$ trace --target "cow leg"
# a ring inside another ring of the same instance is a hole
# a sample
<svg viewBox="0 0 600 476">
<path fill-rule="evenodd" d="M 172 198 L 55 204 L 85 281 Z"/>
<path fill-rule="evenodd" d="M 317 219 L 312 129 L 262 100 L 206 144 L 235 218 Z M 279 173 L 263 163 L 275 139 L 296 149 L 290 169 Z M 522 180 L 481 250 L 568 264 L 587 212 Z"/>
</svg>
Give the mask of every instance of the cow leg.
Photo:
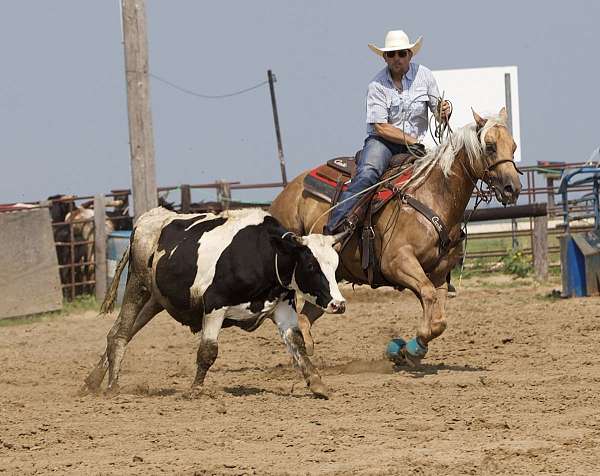
<svg viewBox="0 0 600 476">
<path fill-rule="evenodd" d="M 293 359 L 294 363 L 300 370 L 310 390 L 317 396 L 325 399 L 329 398 L 329 390 L 321 380 L 319 373 L 310 360 L 307 355 L 305 344 L 302 334 L 298 326 L 298 316 L 291 303 L 287 300 L 282 300 L 276 307 L 272 318 L 278 328 L 278 330 L 287 348 Z"/>
<path fill-rule="evenodd" d="M 107 337 L 107 351 L 109 378 L 107 390 L 110 392 L 114 392 L 118 390 L 118 379 L 127 343 L 130 339 L 131 334 L 136 319 L 145 306 L 154 307 L 155 303 L 150 300 L 150 294 L 139 278 L 133 273 L 129 277 L 116 328 L 114 332 L 111 330 Z"/>
<path fill-rule="evenodd" d="M 224 319 L 225 309 L 220 309 L 204 316 L 203 321 L 200 343 L 197 354 L 197 371 L 189 396 L 192 397 L 199 396 L 201 392 L 207 372 L 216 360 L 218 353 L 218 336 Z"/>
<path fill-rule="evenodd" d="M 100 386 L 109 367 L 108 354 L 108 344 L 107 348 L 97 364 L 86 378 L 84 389 L 86 391 L 96 391 Z M 149 300 L 142 310 L 137 316 L 127 342 L 130 342 L 133 337 L 153 318 L 164 308 L 153 300 Z M 108 334 L 107 340 L 114 338 L 120 326 L 120 314 Z"/>
</svg>

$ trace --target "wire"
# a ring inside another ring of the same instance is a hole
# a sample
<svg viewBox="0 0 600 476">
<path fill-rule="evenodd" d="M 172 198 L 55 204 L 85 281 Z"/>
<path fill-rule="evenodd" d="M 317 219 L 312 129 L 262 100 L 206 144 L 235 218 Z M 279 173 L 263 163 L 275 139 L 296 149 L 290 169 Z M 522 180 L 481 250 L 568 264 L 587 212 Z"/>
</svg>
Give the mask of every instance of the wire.
<svg viewBox="0 0 600 476">
<path fill-rule="evenodd" d="M 219 95 L 210 95 L 198 93 L 194 91 L 184 88 L 155 74 L 149 73 L 149 76 L 186 94 L 205 99 L 219 99 L 226 98 L 242 94 L 253 90 L 263 86 L 263 85 L 268 84 L 268 79 L 260 83 L 250 87 L 230 93 Z"/>
</svg>

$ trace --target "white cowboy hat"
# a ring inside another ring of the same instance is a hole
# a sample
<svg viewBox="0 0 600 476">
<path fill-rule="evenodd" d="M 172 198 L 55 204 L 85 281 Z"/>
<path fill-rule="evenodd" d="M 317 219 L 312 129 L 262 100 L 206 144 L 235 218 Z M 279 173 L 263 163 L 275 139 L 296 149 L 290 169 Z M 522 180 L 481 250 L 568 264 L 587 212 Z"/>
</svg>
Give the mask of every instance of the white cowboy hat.
<svg viewBox="0 0 600 476">
<path fill-rule="evenodd" d="M 381 56 L 384 56 L 384 53 L 390 51 L 394 51 L 407 49 L 412 51 L 413 56 L 417 54 L 422 45 L 422 37 L 420 37 L 413 43 L 411 43 L 406 33 L 402 30 L 395 30 L 387 32 L 385 39 L 385 44 L 383 48 L 380 48 L 372 44 L 368 44 L 368 46 L 372 51 Z"/>
</svg>

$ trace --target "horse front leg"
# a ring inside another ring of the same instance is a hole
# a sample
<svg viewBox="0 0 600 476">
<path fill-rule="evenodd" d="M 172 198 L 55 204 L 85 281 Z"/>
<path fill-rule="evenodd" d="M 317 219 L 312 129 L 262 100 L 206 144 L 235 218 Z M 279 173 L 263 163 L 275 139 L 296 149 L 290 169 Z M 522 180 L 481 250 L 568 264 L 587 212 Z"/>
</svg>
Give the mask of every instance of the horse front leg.
<svg viewBox="0 0 600 476">
<path fill-rule="evenodd" d="M 411 247 L 402 247 L 396 255 L 386 266 L 382 266 L 382 271 L 392 282 L 409 289 L 416 295 L 422 306 L 422 315 L 418 318 L 416 336 L 405 343 L 401 350 L 401 354 L 409 364 L 413 365 L 419 362 L 427 354 L 429 342 L 442 334 L 446 326 L 444 307 L 447 290 L 445 283 L 437 289 L 428 277 L 413 252 Z"/>
<path fill-rule="evenodd" d="M 303 303 L 298 302 L 298 306 L 301 310 L 298 314 L 298 326 L 301 332 L 305 345 L 307 355 L 311 357 L 314 353 L 314 341 L 311 330 L 314 322 L 325 313 L 323 310 L 317 306 L 307 301 L 302 300 Z"/>
</svg>

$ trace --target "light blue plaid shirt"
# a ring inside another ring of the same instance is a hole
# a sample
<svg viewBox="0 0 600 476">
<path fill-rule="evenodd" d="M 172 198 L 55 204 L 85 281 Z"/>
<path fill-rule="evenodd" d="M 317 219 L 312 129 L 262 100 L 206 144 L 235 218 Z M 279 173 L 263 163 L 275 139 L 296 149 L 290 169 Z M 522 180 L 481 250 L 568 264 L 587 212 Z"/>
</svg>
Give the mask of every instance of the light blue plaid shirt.
<svg viewBox="0 0 600 476">
<path fill-rule="evenodd" d="M 439 93 L 436 81 L 432 73 L 428 68 L 414 63 L 410 63 L 408 72 L 402 77 L 402 91 L 398 90 L 394 84 L 387 66 L 377 74 L 369 84 L 366 99 L 366 118 L 368 135 L 376 135 L 373 125 L 375 123 L 389 123 L 401 129 L 406 133 L 417 138 L 420 143 L 424 139 L 428 129 L 428 107 L 433 113 L 437 106 Z"/>
</svg>

